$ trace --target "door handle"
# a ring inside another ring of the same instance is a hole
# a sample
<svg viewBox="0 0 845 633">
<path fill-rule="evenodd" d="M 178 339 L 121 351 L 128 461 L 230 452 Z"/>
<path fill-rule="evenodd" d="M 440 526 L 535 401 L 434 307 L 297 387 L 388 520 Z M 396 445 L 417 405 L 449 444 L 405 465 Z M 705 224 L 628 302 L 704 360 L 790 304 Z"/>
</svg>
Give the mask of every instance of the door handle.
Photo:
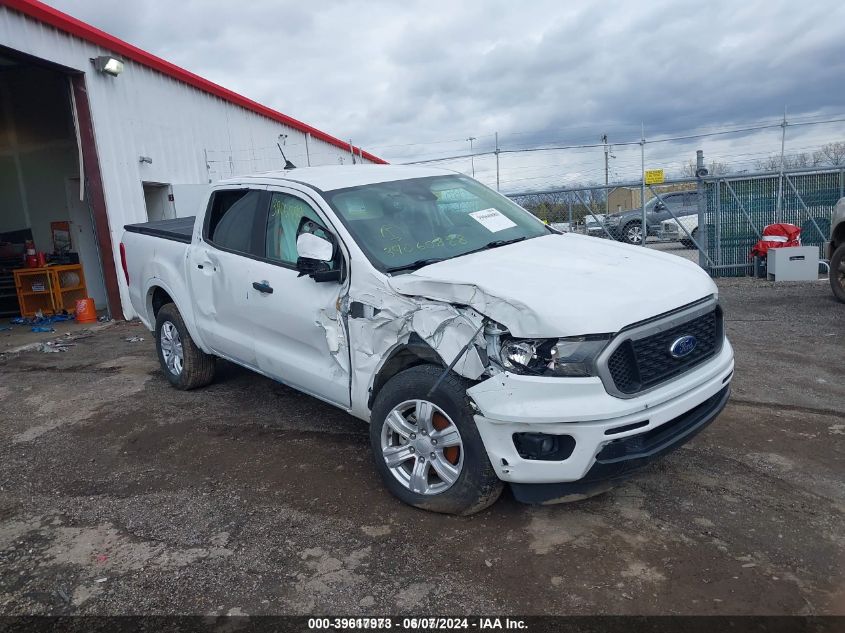
<svg viewBox="0 0 845 633">
<path fill-rule="evenodd" d="M 261 282 L 253 282 L 252 284 L 253 288 L 264 294 L 273 294 L 273 289 L 266 280 Z"/>
</svg>

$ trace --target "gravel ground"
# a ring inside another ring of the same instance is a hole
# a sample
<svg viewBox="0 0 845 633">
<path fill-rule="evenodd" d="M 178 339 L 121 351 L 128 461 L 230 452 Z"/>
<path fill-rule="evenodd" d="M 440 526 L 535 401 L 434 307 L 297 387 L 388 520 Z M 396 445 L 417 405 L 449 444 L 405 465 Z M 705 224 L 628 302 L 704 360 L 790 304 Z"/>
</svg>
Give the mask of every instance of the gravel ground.
<svg viewBox="0 0 845 633">
<path fill-rule="evenodd" d="M 150 335 L 137 324 L 119 324 L 82 339 L 66 353 L 25 352 L 0 359 L 0 614 L 438 613 L 605 614 L 845 614 L 845 484 L 845 417 L 845 306 L 835 303 L 825 283 L 777 285 L 741 278 L 719 281 L 737 361 L 733 400 L 718 420 L 690 443 L 603 496 L 567 505 L 537 508 L 518 504 L 507 494 L 491 508 L 468 519 L 435 515 L 402 505 L 384 490 L 373 471 L 364 425 L 344 413 L 245 370 L 221 362 L 218 380 L 208 388 L 186 394 L 170 388 L 158 368 Z"/>
</svg>

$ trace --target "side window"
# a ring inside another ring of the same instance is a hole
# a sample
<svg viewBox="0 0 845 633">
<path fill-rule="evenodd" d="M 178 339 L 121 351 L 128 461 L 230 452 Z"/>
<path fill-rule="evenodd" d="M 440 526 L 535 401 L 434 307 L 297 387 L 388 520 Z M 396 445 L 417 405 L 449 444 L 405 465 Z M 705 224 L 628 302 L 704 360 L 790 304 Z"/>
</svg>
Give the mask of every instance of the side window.
<svg viewBox="0 0 845 633">
<path fill-rule="evenodd" d="M 277 192 L 272 194 L 266 226 L 265 253 L 266 258 L 293 266 L 297 261 L 296 237 L 302 218 L 307 218 L 317 225 L 316 229 L 311 231 L 323 237 L 327 237 L 323 222 L 310 205 L 301 199 L 287 194 Z"/>
<path fill-rule="evenodd" d="M 256 190 L 241 189 L 218 191 L 214 192 L 208 211 L 209 216 L 206 239 L 217 247 L 249 254 L 256 254 L 260 251 L 259 234 L 255 231 L 258 208 L 258 202 L 261 192 Z"/>
</svg>

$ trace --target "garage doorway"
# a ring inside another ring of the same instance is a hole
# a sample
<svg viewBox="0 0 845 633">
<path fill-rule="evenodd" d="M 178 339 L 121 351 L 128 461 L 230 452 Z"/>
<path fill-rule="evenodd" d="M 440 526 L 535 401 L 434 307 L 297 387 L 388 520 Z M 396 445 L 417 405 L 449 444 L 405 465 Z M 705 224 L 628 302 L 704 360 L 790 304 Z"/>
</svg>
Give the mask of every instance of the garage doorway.
<svg viewBox="0 0 845 633">
<path fill-rule="evenodd" d="M 173 197 L 171 188 L 169 184 L 149 182 L 143 182 L 142 184 L 148 220 L 153 221 L 172 219 L 176 216 L 173 201 Z"/>
<path fill-rule="evenodd" d="M 21 278 L 27 266 L 23 253 L 28 239 L 34 244 L 35 251 L 44 254 L 47 272 L 57 266 L 81 267 L 84 288 L 63 295 L 58 281 L 52 302 L 45 299 L 43 312 L 73 311 L 78 296 L 90 296 L 99 310 L 108 309 L 115 316 L 121 316 L 115 269 L 104 273 L 104 263 L 114 269 L 104 204 L 97 206 L 105 230 L 96 227 L 87 190 L 80 201 L 80 172 L 84 169 L 87 189 L 96 183 L 100 200 L 102 195 L 96 152 L 87 137 L 91 135 L 87 97 L 80 103 L 80 88 L 84 87 L 84 76 L 46 62 L 0 47 L 0 310 L 1 316 L 16 316 L 25 312 L 15 280 Z M 109 272 L 111 284 L 106 281 Z"/>
</svg>

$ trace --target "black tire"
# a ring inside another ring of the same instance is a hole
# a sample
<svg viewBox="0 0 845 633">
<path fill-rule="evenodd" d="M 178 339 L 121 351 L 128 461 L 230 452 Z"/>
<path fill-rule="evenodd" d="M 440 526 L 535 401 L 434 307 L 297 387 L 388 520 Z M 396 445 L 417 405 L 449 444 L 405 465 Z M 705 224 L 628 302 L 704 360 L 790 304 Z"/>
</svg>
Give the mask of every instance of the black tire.
<svg viewBox="0 0 845 633">
<path fill-rule="evenodd" d="M 175 304 L 169 303 L 161 307 L 157 315 L 155 331 L 156 347 L 160 364 L 165 376 L 172 386 L 181 390 L 189 390 L 208 385 L 213 381 L 215 372 L 215 357 L 200 350 L 193 341 Z M 182 350 L 182 360 L 181 371 L 175 371 L 168 366 L 162 346 L 162 329 L 171 324 L 178 333 Z"/>
<path fill-rule="evenodd" d="M 682 245 L 687 248 L 695 248 L 695 243 L 688 238 L 680 239 Z M 691 237 L 697 241 L 698 239 L 698 228 L 695 228 L 691 233 Z"/>
<path fill-rule="evenodd" d="M 403 371 L 391 378 L 379 392 L 373 405 L 370 428 L 370 437 L 375 465 L 387 488 L 400 500 L 415 507 L 435 512 L 460 515 L 469 515 L 480 511 L 494 503 L 501 494 L 504 484 L 497 476 L 491 464 L 475 423 L 466 390 L 473 384 L 453 374 L 448 375 L 429 398 L 428 393 L 443 372 L 443 368 L 432 365 L 420 365 Z M 382 453 L 382 432 L 387 415 L 396 407 L 406 401 L 419 399 L 428 401 L 440 408 L 451 420 L 460 433 L 463 451 L 461 472 L 450 488 L 436 494 L 422 494 L 413 491 L 398 481 L 389 468 Z"/>
<path fill-rule="evenodd" d="M 621 233 L 621 241 L 634 245 L 640 245 L 642 237 L 642 221 L 634 220 L 624 226 Z M 639 240 L 634 236 L 639 229 Z"/>
<path fill-rule="evenodd" d="M 845 243 L 839 245 L 832 255 L 830 262 L 830 271 L 829 275 L 831 287 L 834 295 L 840 302 L 845 303 Z"/>
</svg>

